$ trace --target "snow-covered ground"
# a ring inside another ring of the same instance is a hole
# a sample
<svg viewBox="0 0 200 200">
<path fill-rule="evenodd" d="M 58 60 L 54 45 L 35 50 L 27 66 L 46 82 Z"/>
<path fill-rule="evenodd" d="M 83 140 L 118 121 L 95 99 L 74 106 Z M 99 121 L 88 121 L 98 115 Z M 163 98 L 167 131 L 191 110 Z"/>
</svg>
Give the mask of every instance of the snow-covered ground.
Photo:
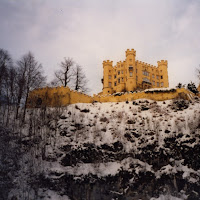
<svg viewBox="0 0 200 200">
<path fill-rule="evenodd" d="M 90 194 L 90 199 L 94 198 L 93 189 L 97 195 L 99 191 L 93 186 L 97 183 L 108 192 L 108 199 L 116 199 L 123 195 L 137 199 L 141 198 L 142 190 L 146 190 L 145 199 L 158 200 L 170 199 L 174 200 L 185 199 L 189 196 L 187 187 L 182 185 L 181 180 L 188 187 L 192 188 L 192 195 L 199 197 L 199 192 L 194 189 L 199 188 L 200 176 L 200 170 L 198 157 L 200 136 L 200 103 L 197 98 L 190 102 L 181 100 L 155 101 L 144 99 L 129 102 L 111 103 L 76 104 L 61 108 L 48 108 L 47 110 L 33 109 L 28 109 L 27 123 L 20 129 L 24 136 L 23 143 L 25 147 L 27 143 L 31 143 L 32 147 L 25 153 L 22 162 L 31 163 L 34 167 L 31 172 L 37 177 L 41 176 L 36 182 L 33 178 L 33 184 L 37 184 L 40 189 L 39 195 L 40 199 L 73 199 L 84 198 L 86 186 L 92 189 L 87 189 Z M 29 174 L 30 167 L 27 163 L 25 168 L 21 169 L 21 174 Z M 16 180 L 16 183 L 22 183 L 20 175 Z M 155 192 L 145 183 L 149 181 L 151 186 Z M 99 183 L 99 181 L 105 181 L 104 186 Z M 101 198 L 106 200 L 106 195 Z M 29 184 L 25 180 L 24 185 Z M 119 185 L 116 183 L 122 181 Z M 109 186 L 105 186 L 107 182 Z"/>
</svg>

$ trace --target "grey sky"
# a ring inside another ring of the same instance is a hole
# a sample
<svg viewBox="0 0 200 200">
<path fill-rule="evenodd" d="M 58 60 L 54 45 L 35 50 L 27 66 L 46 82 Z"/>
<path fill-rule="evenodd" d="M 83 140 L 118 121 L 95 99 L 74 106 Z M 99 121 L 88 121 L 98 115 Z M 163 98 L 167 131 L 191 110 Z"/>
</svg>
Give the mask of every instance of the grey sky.
<svg viewBox="0 0 200 200">
<path fill-rule="evenodd" d="M 103 75 L 102 61 L 109 59 L 115 62 L 125 59 L 125 50 L 133 47 L 136 51 L 136 59 L 156 65 L 158 60 L 164 59 L 168 60 L 169 81 L 171 87 L 175 86 L 178 82 L 187 83 L 191 81 L 197 82 L 195 75 L 195 69 L 200 65 L 200 0 L 110 0 L 0 0 L 0 47 L 8 50 L 15 60 L 18 59 L 29 50 L 33 52 L 37 60 L 42 63 L 49 80 L 53 78 L 54 71 L 59 67 L 59 63 L 66 57 L 72 57 L 78 64 L 82 65 L 89 81 L 89 86 L 92 90 L 91 93 L 95 93 L 100 92 L 102 88 L 101 79 Z"/>
</svg>

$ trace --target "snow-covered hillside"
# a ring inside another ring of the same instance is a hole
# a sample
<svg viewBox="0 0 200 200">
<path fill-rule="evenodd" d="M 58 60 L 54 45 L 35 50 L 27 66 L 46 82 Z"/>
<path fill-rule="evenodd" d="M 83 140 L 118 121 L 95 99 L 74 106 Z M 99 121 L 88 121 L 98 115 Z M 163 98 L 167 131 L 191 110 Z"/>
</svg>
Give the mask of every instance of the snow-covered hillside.
<svg viewBox="0 0 200 200">
<path fill-rule="evenodd" d="M 19 191 L 28 186 L 30 199 L 72 199 L 102 200 L 120 199 L 124 200 L 135 199 L 150 199 L 154 200 L 163 199 L 200 199 L 200 104 L 199 99 L 195 99 L 191 102 L 183 100 L 172 100 L 157 102 L 143 99 L 131 102 L 109 103 L 79 104 L 71 105 L 65 108 L 37 109 L 30 109 L 26 124 L 18 130 L 23 136 L 20 142 L 21 147 L 23 151 L 20 170 L 14 181 L 19 185 L 10 191 L 10 198 L 15 195 L 19 199 L 24 199 Z"/>
</svg>

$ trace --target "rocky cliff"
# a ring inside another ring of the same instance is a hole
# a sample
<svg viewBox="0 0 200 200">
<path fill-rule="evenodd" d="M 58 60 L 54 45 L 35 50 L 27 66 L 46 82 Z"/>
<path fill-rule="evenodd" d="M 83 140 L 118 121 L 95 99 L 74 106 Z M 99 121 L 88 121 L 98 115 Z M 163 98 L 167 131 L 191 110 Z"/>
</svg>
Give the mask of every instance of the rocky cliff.
<svg viewBox="0 0 200 200">
<path fill-rule="evenodd" d="M 15 148 L 20 149 L 15 169 L 10 169 L 14 172 L 10 179 L 10 187 L 7 192 L 1 189 L 4 199 L 60 199 L 83 200 L 101 200 L 164 199 L 200 199 L 200 103 L 198 97 L 190 102 L 182 99 L 157 102 L 144 99 L 130 102 L 112 103 L 77 104 L 63 108 L 35 109 L 29 109 L 26 123 L 20 126 L 14 132 L 1 127 L 1 138 L 12 137 L 12 143 L 9 148 L 16 152 Z M 8 171 L 0 175 L 1 181 L 1 188 L 5 187 L 5 177 L 12 172 Z M 11 158 L 7 156 L 1 166 L 5 169 L 6 165 L 17 157 Z M 1 143 L 5 144 L 2 138 Z M 13 154 L 9 151 L 8 155 Z"/>
</svg>

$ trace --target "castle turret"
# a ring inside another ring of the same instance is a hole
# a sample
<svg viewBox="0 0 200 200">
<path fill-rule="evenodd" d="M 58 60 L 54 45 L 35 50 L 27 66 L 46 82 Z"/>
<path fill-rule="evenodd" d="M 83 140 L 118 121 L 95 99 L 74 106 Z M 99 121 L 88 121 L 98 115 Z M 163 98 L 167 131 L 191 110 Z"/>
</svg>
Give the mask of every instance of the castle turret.
<svg viewBox="0 0 200 200">
<path fill-rule="evenodd" d="M 136 51 L 134 49 L 128 50 L 130 49 L 127 49 L 126 54 L 126 64 L 127 62 L 126 67 L 127 74 L 126 89 L 128 91 L 133 91 L 136 87 L 136 74 L 135 63 Z"/>
<path fill-rule="evenodd" d="M 168 76 L 168 64 L 167 60 L 160 60 L 162 61 L 157 61 L 158 65 L 159 74 L 160 78 L 160 83 L 161 85 L 159 86 L 164 87 L 169 87 Z"/>
<path fill-rule="evenodd" d="M 103 70 L 104 68 L 103 77 L 104 77 L 103 80 L 103 94 L 112 94 L 113 92 L 112 83 L 113 75 L 112 77 L 113 69 L 113 61 L 107 60 L 108 61 L 103 61 Z"/>
</svg>

